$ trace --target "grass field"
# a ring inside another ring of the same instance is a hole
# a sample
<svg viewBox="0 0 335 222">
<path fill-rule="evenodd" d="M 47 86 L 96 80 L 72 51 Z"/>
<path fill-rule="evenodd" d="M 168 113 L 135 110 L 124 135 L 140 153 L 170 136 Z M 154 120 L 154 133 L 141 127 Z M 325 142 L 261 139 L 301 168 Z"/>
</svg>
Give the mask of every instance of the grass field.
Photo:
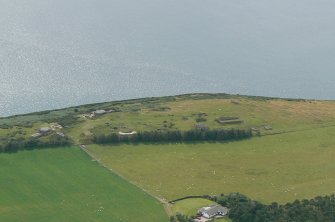
<svg viewBox="0 0 335 222">
<path fill-rule="evenodd" d="M 138 104 L 136 111 L 126 111 L 107 114 L 94 119 L 80 118 L 81 121 L 66 132 L 78 141 L 85 139 L 84 135 L 101 134 L 107 134 L 112 132 L 127 131 L 180 130 L 189 130 L 194 128 L 197 123 L 197 118 L 203 113 L 204 123 L 212 129 L 219 128 L 254 128 L 259 130 L 262 135 L 297 131 L 319 127 L 330 126 L 335 126 L 335 102 L 327 101 L 292 101 L 276 99 L 268 100 L 254 99 L 235 96 L 237 97 L 226 99 L 201 99 L 197 100 L 187 99 L 178 99 L 175 101 L 155 104 L 158 106 L 167 108 L 166 110 L 160 111 L 148 108 L 148 104 Z M 241 124 L 231 125 L 222 125 L 217 122 L 216 119 L 225 116 L 229 116 L 238 117 L 245 122 Z M 263 126 L 270 126 L 273 130 L 265 130 Z"/>
<path fill-rule="evenodd" d="M 335 127 L 328 127 L 296 132 L 265 136 L 244 141 L 225 143 L 166 144 L 150 145 L 145 144 L 137 145 L 103 146 L 93 145 L 89 146 L 90 152 L 117 172 L 156 195 L 170 200 L 190 195 L 218 194 L 222 193 L 239 192 L 257 200 L 267 203 L 275 201 L 282 203 L 296 199 L 311 198 L 319 195 L 335 193 Z"/>
<path fill-rule="evenodd" d="M 0 118 L 0 147 L 12 140 L 30 140 L 37 129 L 58 122 L 64 127 L 59 130 L 71 139 L 73 145 L 86 144 L 89 152 L 113 170 L 115 174 L 98 165 L 77 148 L 25 152 L 9 155 L 0 153 L 0 221 L 166 221 L 167 217 L 162 206 L 147 194 L 132 185 L 127 180 L 141 187 L 156 197 L 170 200 L 190 195 L 216 195 L 222 193 L 239 192 L 266 203 L 275 201 L 282 203 L 296 199 L 311 198 L 318 195 L 335 193 L 335 115 L 335 101 L 294 100 L 219 94 L 191 94 L 168 97 L 143 99 L 95 104 L 4 118 Z M 106 134 L 122 131 L 152 131 L 187 130 L 194 129 L 199 120 L 211 129 L 234 128 L 252 128 L 262 136 L 243 141 L 222 143 L 141 144 L 137 145 L 126 144 L 105 146 L 90 144 L 92 135 Z M 237 117 L 244 121 L 240 124 L 223 125 L 215 121 L 221 117 Z M 194 210 L 197 203 L 181 202 L 172 209 L 183 209 L 187 214 Z M 90 119 L 83 115 L 99 109 L 115 110 L 110 113 Z M 38 140 L 48 140 L 47 136 Z M 121 175 L 125 180 L 116 175 Z"/>
<path fill-rule="evenodd" d="M 176 203 L 172 205 L 172 209 L 174 214 L 180 213 L 184 215 L 191 216 L 192 216 L 196 215 L 199 209 L 203 207 L 208 206 L 215 204 L 217 204 L 214 202 L 206 199 L 198 198 L 194 198 L 192 199 L 188 199 L 176 202 Z"/>
<path fill-rule="evenodd" d="M 127 221 L 131 222 L 136 221 L 140 222 L 147 221 L 168 221 L 168 218 L 164 210 L 163 206 L 154 199 L 142 191 L 91 160 L 86 154 L 77 148 L 61 148 L 57 149 L 51 149 L 31 151 L 25 151 L 14 154 L 0 154 L 0 221 L 17 222 L 41 221 L 45 222 L 60 221 L 78 222 L 87 221 L 97 221 L 101 222 L 106 221 Z"/>
</svg>

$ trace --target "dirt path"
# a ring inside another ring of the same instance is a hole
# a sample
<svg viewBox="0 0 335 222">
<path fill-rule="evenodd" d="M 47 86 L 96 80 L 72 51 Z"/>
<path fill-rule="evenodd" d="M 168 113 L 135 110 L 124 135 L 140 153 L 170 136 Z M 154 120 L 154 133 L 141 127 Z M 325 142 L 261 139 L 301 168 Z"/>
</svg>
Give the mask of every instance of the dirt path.
<svg viewBox="0 0 335 222">
<path fill-rule="evenodd" d="M 102 162 L 90 152 L 89 151 L 86 147 L 85 145 L 79 145 L 80 149 L 86 153 L 91 159 L 95 161 L 101 166 L 107 169 L 117 175 L 123 179 L 127 181 L 131 184 L 135 186 L 143 191 L 152 197 L 157 200 L 162 204 L 163 204 L 165 210 L 168 216 L 173 216 L 171 205 L 167 200 L 154 195 L 136 183 L 132 181 L 130 181 L 126 178 L 107 166 L 107 165 Z"/>
</svg>

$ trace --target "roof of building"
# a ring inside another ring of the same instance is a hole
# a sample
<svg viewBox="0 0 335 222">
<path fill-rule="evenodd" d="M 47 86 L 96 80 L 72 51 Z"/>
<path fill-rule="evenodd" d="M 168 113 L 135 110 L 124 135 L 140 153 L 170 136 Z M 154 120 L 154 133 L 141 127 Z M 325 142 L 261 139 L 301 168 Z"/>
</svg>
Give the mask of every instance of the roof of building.
<svg viewBox="0 0 335 222">
<path fill-rule="evenodd" d="M 34 133 L 36 134 L 32 134 L 31 136 L 37 138 L 35 137 L 39 137 L 43 134 L 39 133 Z"/>
<path fill-rule="evenodd" d="M 65 134 L 61 132 L 56 132 L 56 134 L 62 137 L 65 137 Z"/>
<path fill-rule="evenodd" d="M 228 212 L 228 208 L 217 205 L 212 205 L 210 206 L 201 208 L 200 210 L 199 208 L 199 213 L 205 214 L 203 213 L 205 213 L 209 215 L 209 216 L 213 216 L 218 214 L 219 213 L 227 214 Z"/>
<path fill-rule="evenodd" d="M 43 127 L 38 130 L 41 132 L 47 132 L 51 131 L 51 128 L 47 127 Z"/>
<path fill-rule="evenodd" d="M 208 128 L 208 125 L 207 125 L 203 123 L 199 123 L 195 124 L 195 127 L 200 128 Z"/>
<path fill-rule="evenodd" d="M 134 135 L 138 133 L 136 131 L 128 132 L 127 133 L 123 132 L 122 133 L 120 130 L 119 135 Z"/>
<path fill-rule="evenodd" d="M 104 114 L 107 112 L 104 110 L 97 110 L 92 113 L 99 115 L 100 114 Z"/>
</svg>

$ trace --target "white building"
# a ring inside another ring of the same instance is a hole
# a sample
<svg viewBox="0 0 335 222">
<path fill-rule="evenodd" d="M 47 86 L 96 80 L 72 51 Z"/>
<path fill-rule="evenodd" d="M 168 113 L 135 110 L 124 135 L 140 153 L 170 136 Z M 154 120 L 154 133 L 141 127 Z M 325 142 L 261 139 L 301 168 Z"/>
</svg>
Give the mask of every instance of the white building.
<svg viewBox="0 0 335 222">
<path fill-rule="evenodd" d="M 228 213 L 228 208 L 217 205 L 212 205 L 210 206 L 201 208 L 198 212 L 204 217 L 208 219 L 215 218 L 213 217 L 220 216 L 226 216 Z"/>
<path fill-rule="evenodd" d="M 38 130 L 40 134 L 45 135 L 46 135 L 52 132 L 52 129 L 48 127 L 43 127 Z"/>
<path fill-rule="evenodd" d="M 93 112 L 92 113 L 92 114 L 97 115 L 102 115 L 108 113 L 104 110 L 97 110 Z"/>
</svg>

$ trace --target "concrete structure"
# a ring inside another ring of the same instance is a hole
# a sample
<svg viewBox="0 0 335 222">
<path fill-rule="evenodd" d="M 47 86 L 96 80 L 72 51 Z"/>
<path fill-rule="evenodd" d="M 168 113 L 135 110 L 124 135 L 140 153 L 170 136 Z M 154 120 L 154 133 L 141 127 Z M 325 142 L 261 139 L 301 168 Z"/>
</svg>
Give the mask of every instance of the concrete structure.
<svg viewBox="0 0 335 222">
<path fill-rule="evenodd" d="M 195 128 L 198 130 L 205 131 L 209 130 L 209 128 L 206 124 L 202 123 L 197 123 L 196 125 L 195 123 Z"/>
<path fill-rule="evenodd" d="M 34 138 L 38 138 L 42 136 L 42 134 L 40 133 L 37 133 L 30 135 Z"/>
<path fill-rule="evenodd" d="M 48 127 L 43 127 L 39 129 L 38 132 L 42 135 L 47 135 L 52 132 L 52 129 Z"/>
<path fill-rule="evenodd" d="M 50 124 L 50 128 L 53 130 L 60 129 L 64 128 L 59 124 L 57 123 L 54 123 Z"/>
<path fill-rule="evenodd" d="M 104 110 L 97 110 L 93 112 L 92 113 L 92 114 L 97 115 L 102 115 L 108 113 Z"/>
<path fill-rule="evenodd" d="M 53 131 L 54 130 L 48 127 L 41 127 L 43 128 L 39 128 L 37 131 L 37 133 L 30 135 L 34 138 L 38 138 L 44 136 L 46 136 L 52 133 Z"/>
<path fill-rule="evenodd" d="M 120 132 L 119 131 L 119 135 L 124 136 L 130 136 L 135 135 L 138 133 L 135 131 L 133 131 L 128 133 Z"/>
<path fill-rule="evenodd" d="M 56 132 L 57 135 L 61 137 L 65 137 L 65 134 L 61 132 Z"/>
</svg>

